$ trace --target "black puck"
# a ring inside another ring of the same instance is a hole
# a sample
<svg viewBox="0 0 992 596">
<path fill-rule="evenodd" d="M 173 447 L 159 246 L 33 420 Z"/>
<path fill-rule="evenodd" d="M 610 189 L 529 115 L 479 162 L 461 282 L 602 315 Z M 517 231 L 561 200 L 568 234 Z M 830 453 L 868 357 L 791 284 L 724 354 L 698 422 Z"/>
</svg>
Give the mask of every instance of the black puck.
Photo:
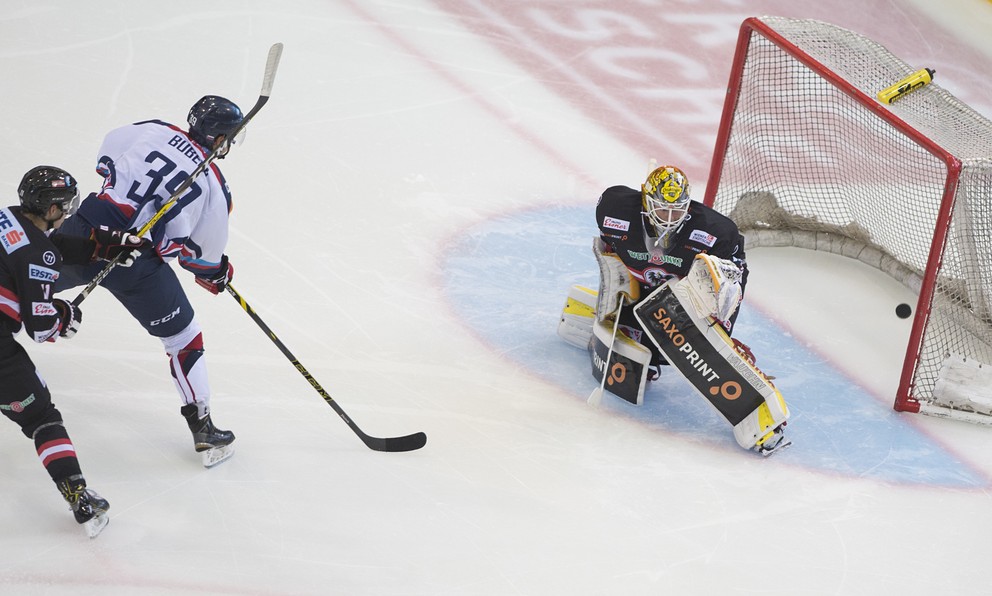
<svg viewBox="0 0 992 596">
<path fill-rule="evenodd" d="M 897 316 L 902 319 L 905 319 L 910 317 L 912 313 L 912 309 L 910 305 L 905 303 L 901 303 L 896 307 L 895 311 Z"/>
</svg>

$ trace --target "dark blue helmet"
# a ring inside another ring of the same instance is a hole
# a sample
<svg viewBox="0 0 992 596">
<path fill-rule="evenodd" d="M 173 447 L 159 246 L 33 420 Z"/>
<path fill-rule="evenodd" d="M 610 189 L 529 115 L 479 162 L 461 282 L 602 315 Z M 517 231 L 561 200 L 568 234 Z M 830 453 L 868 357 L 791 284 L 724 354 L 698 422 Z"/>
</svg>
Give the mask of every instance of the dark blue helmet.
<svg viewBox="0 0 992 596">
<path fill-rule="evenodd" d="M 239 107 L 234 102 L 219 96 L 209 95 L 203 97 L 192 106 L 189 112 L 187 120 L 190 127 L 189 133 L 192 138 L 208 150 L 212 150 L 217 137 L 223 135 L 232 142 L 231 134 L 242 122 L 244 117 Z"/>
<path fill-rule="evenodd" d="M 79 199 L 79 193 L 75 179 L 67 171 L 51 166 L 38 166 L 28 171 L 23 177 L 18 187 L 18 193 L 23 211 L 41 215 L 45 215 L 53 204 L 58 204 L 63 212 L 70 216 L 78 205 Z"/>
</svg>

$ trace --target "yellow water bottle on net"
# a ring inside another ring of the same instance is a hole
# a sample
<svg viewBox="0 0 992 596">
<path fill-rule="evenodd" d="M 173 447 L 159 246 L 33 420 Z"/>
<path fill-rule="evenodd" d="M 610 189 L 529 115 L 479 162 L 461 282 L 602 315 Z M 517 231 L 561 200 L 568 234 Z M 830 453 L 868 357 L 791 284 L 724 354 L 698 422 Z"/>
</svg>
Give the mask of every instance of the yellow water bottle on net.
<svg viewBox="0 0 992 596">
<path fill-rule="evenodd" d="M 902 79 L 893 85 L 877 93 L 877 99 L 883 103 L 890 104 L 897 99 L 932 82 L 935 70 L 928 68 L 923 68 Z"/>
</svg>

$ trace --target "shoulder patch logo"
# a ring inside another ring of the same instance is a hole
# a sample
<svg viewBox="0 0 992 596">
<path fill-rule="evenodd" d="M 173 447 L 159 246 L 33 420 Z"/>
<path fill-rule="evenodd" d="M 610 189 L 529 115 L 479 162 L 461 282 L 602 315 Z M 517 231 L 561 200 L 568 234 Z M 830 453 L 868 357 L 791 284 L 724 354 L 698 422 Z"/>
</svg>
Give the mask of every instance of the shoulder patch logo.
<svg viewBox="0 0 992 596">
<path fill-rule="evenodd" d="M 709 247 L 713 247 L 718 238 L 702 230 L 697 229 L 690 232 L 689 240 L 703 244 Z"/>
<path fill-rule="evenodd" d="M 13 214 L 7 209 L 0 209 L 0 243 L 9 255 L 18 249 L 30 243 L 24 230 Z"/>
<path fill-rule="evenodd" d="M 608 216 L 604 216 L 602 225 L 604 228 L 625 231 L 629 231 L 630 221 L 618 219 Z"/>
</svg>

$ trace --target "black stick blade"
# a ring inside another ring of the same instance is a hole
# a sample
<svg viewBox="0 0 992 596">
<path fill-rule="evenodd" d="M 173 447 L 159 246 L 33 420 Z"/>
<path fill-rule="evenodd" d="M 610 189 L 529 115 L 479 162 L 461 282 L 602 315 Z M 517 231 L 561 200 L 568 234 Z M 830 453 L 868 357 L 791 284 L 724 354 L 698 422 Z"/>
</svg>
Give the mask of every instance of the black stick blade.
<svg viewBox="0 0 992 596">
<path fill-rule="evenodd" d="M 405 452 L 417 450 L 425 446 L 427 441 L 426 433 L 421 432 L 399 437 L 377 438 L 362 434 L 361 437 L 364 443 L 371 449 L 384 452 Z"/>
</svg>

